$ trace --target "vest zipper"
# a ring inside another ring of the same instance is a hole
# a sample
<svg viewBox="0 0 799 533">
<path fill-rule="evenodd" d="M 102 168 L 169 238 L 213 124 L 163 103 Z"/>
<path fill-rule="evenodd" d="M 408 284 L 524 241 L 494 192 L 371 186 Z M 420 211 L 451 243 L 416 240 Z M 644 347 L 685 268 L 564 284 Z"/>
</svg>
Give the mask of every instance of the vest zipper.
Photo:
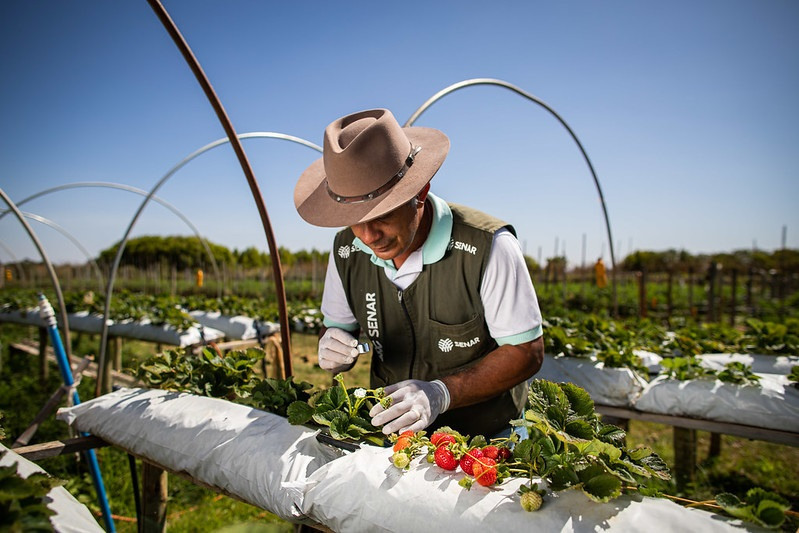
<svg viewBox="0 0 799 533">
<path fill-rule="evenodd" d="M 410 326 L 411 333 L 412 349 L 411 359 L 409 367 L 409 374 L 408 379 L 413 379 L 413 371 L 415 364 L 416 346 L 415 333 L 410 315 L 403 299 L 403 291 L 398 289 L 397 293 L 399 302 L 407 320 Z"/>
</svg>

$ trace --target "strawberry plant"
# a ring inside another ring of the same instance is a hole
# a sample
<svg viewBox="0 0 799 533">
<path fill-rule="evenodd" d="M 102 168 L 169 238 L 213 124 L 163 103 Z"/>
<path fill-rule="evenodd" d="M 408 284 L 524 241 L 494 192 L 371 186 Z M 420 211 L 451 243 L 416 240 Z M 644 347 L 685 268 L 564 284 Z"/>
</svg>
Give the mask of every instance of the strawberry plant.
<svg viewBox="0 0 799 533">
<path fill-rule="evenodd" d="M 289 405 L 287 411 L 288 419 L 291 424 L 307 424 L 312 421 L 321 426 L 327 427 L 332 437 L 338 440 L 363 440 L 383 446 L 385 439 L 380 429 L 371 424 L 369 413 L 375 402 L 379 402 L 386 407 L 390 405 L 390 398 L 386 397 L 382 388 L 371 390 L 360 388 L 346 388 L 342 374 L 336 374 L 337 385 L 328 389 L 317 391 L 306 401 L 295 401 Z"/>
<path fill-rule="evenodd" d="M 304 381 L 299 383 L 295 383 L 292 376 L 286 379 L 267 378 L 253 386 L 250 392 L 250 396 L 247 403 L 256 408 L 268 411 L 287 418 L 287 409 L 290 404 L 296 401 L 307 402 L 311 395 L 307 392 L 313 385 Z"/>
<path fill-rule="evenodd" d="M 18 476 L 16 465 L 0 466 L 0 531 L 55 531 L 48 518 L 56 513 L 47 507 L 46 496 L 52 488 L 63 485 L 63 481 L 53 478 L 44 473 L 36 472 L 25 478 Z M 5 455 L 5 450 L 0 456 Z"/>
<path fill-rule="evenodd" d="M 799 320 L 793 319 L 787 319 L 784 324 L 763 321 L 749 318 L 746 322 L 746 331 L 739 342 L 739 350 L 745 353 L 778 354 L 794 355 L 799 353 Z"/>
<path fill-rule="evenodd" d="M 741 385 L 759 385 L 760 376 L 751 371 L 751 366 L 741 362 L 730 362 L 725 365 L 725 369 L 717 373 L 717 378 L 723 382 Z"/>
<path fill-rule="evenodd" d="M 731 493 L 724 493 L 716 495 L 716 503 L 725 511 L 735 517 L 772 529 L 779 528 L 784 522 L 790 506 L 786 500 L 777 494 L 758 488 L 751 488 L 743 501 Z"/>
<path fill-rule="evenodd" d="M 799 387 L 799 365 L 795 365 L 793 366 L 792 367 L 791 372 L 788 377 L 789 381 L 793 383 L 794 386 Z"/>
<path fill-rule="evenodd" d="M 581 490 L 593 501 L 606 502 L 619 496 L 623 489 L 639 489 L 649 478 L 670 479 L 667 466 L 651 449 L 643 447 L 629 450 L 624 445 L 625 433 L 620 428 L 602 423 L 594 410 L 593 401 L 585 390 L 570 383 L 555 383 L 539 379 L 532 382 L 529 389 L 527 408 L 523 419 L 512 421 L 513 425 L 526 427 L 530 436 L 516 444 L 513 451 L 515 462 L 510 465 L 511 475 L 522 475 L 532 480 L 536 476 L 547 480 L 550 489 L 557 491 L 572 488 Z"/>
<path fill-rule="evenodd" d="M 147 359 L 137 369 L 136 376 L 151 387 L 218 398 L 234 399 L 248 397 L 257 379 L 252 366 L 264 356 L 263 350 L 256 348 L 228 352 L 224 357 L 209 348 L 204 348 L 198 356 L 188 355 L 183 349 L 168 350 Z"/>
<path fill-rule="evenodd" d="M 688 357 L 682 357 L 664 358 L 660 363 L 662 368 L 661 375 L 665 375 L 672 379 L 682 380 L 703 379 L 714 379 L 715 375 L 713 371 L 702 366 L 699 360 L 693 356 Z"/>
</svg>

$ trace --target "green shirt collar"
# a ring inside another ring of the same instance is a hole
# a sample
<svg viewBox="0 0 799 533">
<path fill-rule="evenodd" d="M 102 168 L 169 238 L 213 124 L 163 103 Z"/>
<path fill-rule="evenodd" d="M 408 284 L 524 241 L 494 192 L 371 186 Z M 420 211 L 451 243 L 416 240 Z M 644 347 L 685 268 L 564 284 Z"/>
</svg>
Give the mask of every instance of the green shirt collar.
<svg viewBox="0 0 799 533">
<path fill-rule="evenodd" d="M 452 213 L 447 203 L 432 193 L 427 194 L 433 208 L 433 217 L 430 232 L 422 247 L 422 264 L 431 264 L 441 260 L 445 254 L 451 238 L 453 223 Z M 378 258 L 359 238 L 355 237 L 352 244 L 361 251 L 369 254 L 371 262 L 376 265 L 396 272 L 393 261 L 388 261 Z"/>
</svg>

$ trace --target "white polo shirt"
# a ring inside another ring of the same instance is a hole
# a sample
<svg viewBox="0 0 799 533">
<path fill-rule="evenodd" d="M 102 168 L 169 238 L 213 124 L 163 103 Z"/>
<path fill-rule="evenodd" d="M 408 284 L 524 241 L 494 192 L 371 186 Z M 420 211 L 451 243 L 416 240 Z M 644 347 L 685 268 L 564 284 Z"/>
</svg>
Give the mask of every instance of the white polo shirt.
<svg viewBox="0 0 799 533">
<path fill-rule="evenodd" d="M 518 240 L 504 227 L 495 233 L 489 259 L 480 288 L 480 294 L 489 331 L 499 345 L 508 344 L 516 345 L 536 339 L 542 335 L 542 318 L 537 299 Z M 404 290 L 413 283 L 422 271 L 424 265 L 435 263 L 444 257 L 451 238 L 453 219 L 451 211 L 447 203 L 429 192 L 428 198 L 433 208 L 433 219 L 429 235 L 422 247 L 412 252 L 400 268 L 396 269 L 393 262 L 380 259 L 356 236 L 352 244 L 361 251 L 370 255 L 372 263 L 383 268 L 385 275 L 397 288 Z M 340 277 L 331 253 L 327 270 L 321 306 L 325 327 L 336 327 L 351 331 L 356 330 L 359 326 L 347 300 Z"/>
</svg>

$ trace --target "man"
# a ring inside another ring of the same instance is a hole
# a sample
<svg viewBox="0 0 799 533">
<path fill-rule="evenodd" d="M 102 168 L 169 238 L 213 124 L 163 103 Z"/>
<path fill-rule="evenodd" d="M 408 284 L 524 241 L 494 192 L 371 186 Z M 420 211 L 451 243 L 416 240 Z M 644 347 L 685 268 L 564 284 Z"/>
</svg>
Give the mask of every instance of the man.
<svg viewBox="0 0 799 533">
<path fill-rule="evenodd" d="M 477 211 L 445 202 L 429 192 L 431 180 L 449 152 L 449 139 L 439 130 L 419 127 L 402 128 L 388 109 L 375 109 L 348 115 L 330 124 L 325 130 L 323 156 L 302 173 L 295 188 L 295 206 L 304 220 L 321 227 L 346 227 L 335 236 L 321 306 L 325 318 L 318 353 L 320 367 L 335 373 L 349 370 L 358 359 L 357 338 L 362 331 L 372 343 L 371 388 L 384 386 L 393 403 L 386 409 L 377 404 L 370 413 L 374 425 L 389 433 L 449 426 L 465 434 L 492 436 L 510 427 L 507 421 L 519 417 L 526 399 L 526 381 L 539 370 L 543 359 L 542 324 L 536 296 L 513 227 Z"/>
</svg>

